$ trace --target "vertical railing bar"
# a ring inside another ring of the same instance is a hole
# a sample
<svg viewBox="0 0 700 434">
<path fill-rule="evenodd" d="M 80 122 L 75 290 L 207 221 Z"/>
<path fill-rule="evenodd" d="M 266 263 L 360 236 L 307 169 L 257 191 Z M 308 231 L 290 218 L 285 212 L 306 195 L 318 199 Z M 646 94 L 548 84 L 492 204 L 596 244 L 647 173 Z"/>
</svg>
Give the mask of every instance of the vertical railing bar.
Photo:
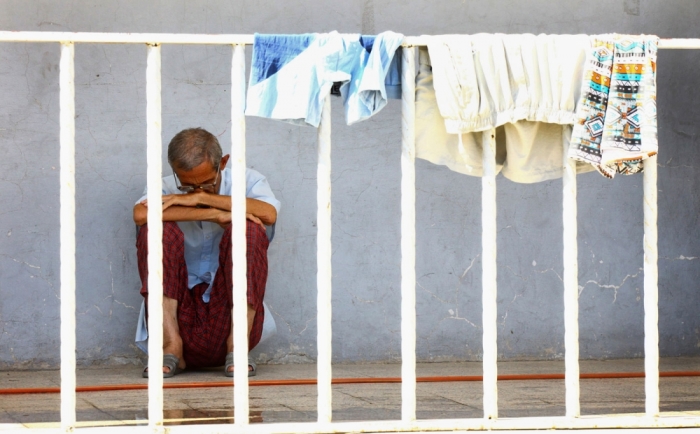
<svg viewBox="0 0 700 434">
<path fill-rule="evenodd" d="M 577 224 L 577 193 L 576 162 L 568 157 L 571 129 L 570 125 L 562 127 L 563 167 L 563 266 L 565 341 L 565 371 L 566 417 L 580 417 L 579 358 L 578 267 Z"/>
<path fill-rule="evenodd" d="M 415 269 L 416 257 L 416 230 L 415 139 L 415 47 L 403 47 L 402 51 L 402 108 L 401 199 L 401 341 L 402 367 L 402 421 L 411 422 L 416 420 L 416 273 Z"/>
<path fill-rule="evenodd" d="M 645 337 L 644 341 L 645 353 L 645 383 L 646 401 L 645 405 L 646 415 L 650 417 L 655 417 L 659 415 L 659 343 L 658 320 L 658 248 L 657 225 L 657 157 L 653 156 L 644 161 L 643 180 L 644 202 L 644 325 Z"/>
<path fill-rule="evenodd" d="M 244 113 L 245 101 L 245 45 L 233 45 L 233 51 L 231 77 L 232 131 L 231 162 L 231 198 L 232 202 L 231 223 L 233 270 L 233 299 L 234 365 L 238 368 L 234 370 L 234 421 L 236 426 L 249 425 L 248 366 L 247 280 L 246 206 L 246 148 L 246 126 Z"/>
<path fill-rule="evenodd" d="M 75 95 L 74 72 L 74 44 L 71 42 L 61 43 L 59 87 L 60 113 L 60 223 L 60 342 L 61 380 L 60 405 L 61 427 L 63 431 L 73 431 L 76 420 L 76 286 L 75 193 Z"/>
<path fill-rule="evenodd" d="M 331 256 L 332 252 L 331 247 L 331 111 L 330 96 L 326 96 L 318 132 L 317 202 L 317 290 L 317 346 L 318 350 L 317 369 L 318 394 L 317 399 L 318 422 L 323 423 L 332 421 L 332 390 L 331 386 L 332 372 L 331 360 L 332 346 L 332 332 L 331 291 L 332 287 Z"/>
<path fill-rule="evenodd" d="M 148 312 L 149 316 L 148 365 L 149 374 L 148 387 L 148 409 L 149 427 L 157 431 L 163 431 L 163 379 L 162 375 L 163 343 L 163 304 L 162 211 L 161 206 L 149 206 L 147 211 L 148 231 L 147 239 L 148 243 Z M 147 202 L 154 205 L 162 203 L 162 154 L 161 121 L 161 48 L 159 44 L 148 44 L 147 53 L 146 84 L 147 114 Z"/>
<path fill-rule="evenodd" d="M 482 292 L 483 350 L 483 393 L 484 419 L 497 419 L 498 413 L 497 374 L 497 228 L 496 224 L 497 210 L 496 198 L 495 141 L 495 128 L 484 132 L 482 136 L 483 158 L 482 199 L 482 250 L 483 254 L 482 265 Z"/>
</svg>

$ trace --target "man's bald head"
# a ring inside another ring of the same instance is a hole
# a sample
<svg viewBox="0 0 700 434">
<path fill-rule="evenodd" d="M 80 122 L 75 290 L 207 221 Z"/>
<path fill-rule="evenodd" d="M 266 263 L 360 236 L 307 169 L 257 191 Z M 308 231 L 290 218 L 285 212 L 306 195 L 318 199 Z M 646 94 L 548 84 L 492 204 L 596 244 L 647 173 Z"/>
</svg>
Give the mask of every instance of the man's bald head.
<svg viewBox="0 0 700 434">
<path fill-rule="evenodd" d="M 222 150 L 217 138 L 212 134 L 201 128 L 191 128 L 183 130 L 176 134 L 170 142 L 168 148 L 168 163 L 175 169 L 186 171 L 190 171 L 204 162 L 210 162 L 213 168 L 218 167 L 222 157 Z"/>
</svg>

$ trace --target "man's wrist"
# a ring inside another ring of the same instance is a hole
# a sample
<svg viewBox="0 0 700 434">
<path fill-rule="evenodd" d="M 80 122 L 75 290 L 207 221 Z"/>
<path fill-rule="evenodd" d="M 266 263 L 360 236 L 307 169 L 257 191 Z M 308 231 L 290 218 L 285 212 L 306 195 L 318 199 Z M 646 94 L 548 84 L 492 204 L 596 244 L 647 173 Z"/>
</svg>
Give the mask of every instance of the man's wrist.
<svg viewBox="0 0 700 434">
<path fill-rule="evenodd" d="M 218 206 L 217 202 L 220 195 L 214 193 L 204 192 L 200 192 L 198 198 L 198 203 L 197 208 L 209 208 L 222 209 L 220 205 Z"/>
<path fill-rule="evenodd" d="M 223 210 L 222 210 L 215 208 L 211 208 L 214 214 L 214 218 L 213 221 L 221 225 L 228 224 L 230 223 L 230 212 Z"/>
</svg>

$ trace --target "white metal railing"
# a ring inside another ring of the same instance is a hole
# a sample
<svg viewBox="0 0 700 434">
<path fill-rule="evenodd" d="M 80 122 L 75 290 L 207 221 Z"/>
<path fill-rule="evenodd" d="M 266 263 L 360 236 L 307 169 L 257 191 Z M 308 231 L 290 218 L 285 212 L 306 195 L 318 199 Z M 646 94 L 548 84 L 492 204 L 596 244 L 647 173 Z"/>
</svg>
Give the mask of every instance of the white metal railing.
<svg viewBox="0 0 700 434">
<path fill-rule="evenodd" d="M 60 328 L 61 344 L 61 424 L 64 429 L 68 429 L 76 423 L 75 409 L 76 401 L 75 387 L 76 383 L 76 299 L 75 222 L 75 109 L 74 98 L 75 94 L 74 73 L 74 44 L 65 42 L 61 46 L 60 69 L 59 79 L 60 85 L 60 224 L 60 289 L 61 303 L 60 308 L 61 324 Z"/>
<path fill-rule="evenodd" d="M 578 286 L 577 201 L 576 162 L 568 158 L 568 150 L 569 144 L 567 139 L 571 136 L 572 128 L 568 128 L 566 132 L 567 137 L 563 137 L 562 143 L 563 149 L 563 165 L 564 169 L 563 178 L 563 272 L 564 294 L 565 324 L 565 365 L 566 417 L 580 417 L 579 388 L 579 350 L 578 341 L 579 337 L 578 318 L 579 307 L 578 302 L 579 291 Z"/>
<path fill-rule="evenodd" d="M 318 132 L 317 202 L 317 286 L 318 290 L 317 299 L 317 386 L 318 390 L 317 401 L 318 423 L 330 423 L 332 419 L 332 390 L 331 386 L 332 374 L 331 360 L 332 340 L 332 330 L 331 293 L 332 287 L 331 258 L 332 254 L 331 237 L 331 111 L 330 96 L 326 96 Z"/>
<path fill-rule="evenodd" d="M 416 242 L 415 219 L 415 81 L 414 73 L 415 69 L 415 49 L 403 50 L 402 68 L 402 138 L 401 169 L 402 173 L 401 188 L 401 280 L 401 315 L 402 397 L 402 422 L 409 423 L 416 421 L 416 299 L 415 294 L 416 282 L 415 267 L 416 255 L 415 246 Z"/>
<path fill-rule="evenodd" d="M 599 416 L 579 416 L 578 289 L 576 175 L 574 163 L 568 159 L 564 139 L 563 214 L 566 415 L 559 417 L 534 417 L 499 419 L 497 401 L 496 256 L 495 130 L 483 132 L 482 226 L 483 272 L 483 387 L 484 417 L 477 419 L 416 420 L 415 201 L 415 54 L 412 47 L 426 44 L 422 37 L 405 37 L 403 59 L 401 185 L 401 263 L 402 403 L 401 420 L 333 423 L 331 393 L 331 145 L 330 100 L 326 98 L 318 135 L 318 217 L 317 257 L 318 313 L 318 421 L 313 423 L 284 423 L 249 425 L 248 379 L 246 370 L 234 370 L 234 425 L 171 426 L 169 432 L 225 432 L 266 433 L 371 432 L 497 429 L 552 429 L 700 427 L 700 416 L 659 415 L 658 325 L 657 178 L 656 156 L 649 159 L 643 172 L 644 196 L 644 305 L 646 413 L 644 417 L 625 415 Z M 61 49 L 60 72 L 60 130 L 61 392 L 61 424 L 55 431 L 67 432 L 76 429 L 75 228 L 75 128 L 74 43 L 128 43 L 147 44 L 147 182 L 149 203 L 160 203 L 162 167 L 161 112 L 161 44 L 221 44 L 233 46 L 232 77 L 232 186 L 232 210 L 233 272 L 234 326 L 234 357 L 236 366 L 247 365 L 246 259 L 245 226 L 245 46 L 253 43 L 253 35 L 217 35 L 21 32 L 0 32 L 0 42 L 59 42 Z M 162 357 L 162 289 L 162 212 L 160 207 L 148 207 L 149 324 L 149 372 L 160 372 Z M 80 428 L 80 432 L 163 432 L 163 380 L 161 375 L 150 375 L 148 380 L 149 400 L 149 425 L 145 427 Z M 664 49 L 700 49 L 700 39 L 662 39 L 658 47 Z M 27 429 L 22 424 L 0 424 L 0 429 Z"/>
<path fill-rule="evenodd" d="M 231 150 L 232 172 L 232 186 L 240 186 L 232 189 L 232 211 L 231 215 L 233 255 L 233 285 L 234 321 L 239 326 L 233 328 L 234 350 L 234 364 L 240 367 L 245 365 L 246 369 L 234 369 L 234 381 L 239 387 L 234 387 L 234 419 L 238 426 L 247 425 L 249 418 L 248 382 L 247 357 L 248 347 L 247 324 L 247 302 L 246 249 L 247 245 L 245 234 L 246 226 L 245 209 L 246 205 L 245 192 L 245 144 L 245 119 L 244 115 L 245 99 L 245 45 L 238 44 L 233 46 L 232 75 L 232 146 Z"/>
<path fill-rule="evenodd" d="M 148 390 L 149 406 L 148 413 L 150 428 L 163 427 L 163 377 L 159 374 L 162 370 L 163 346 L 163 333 L 162 329 L 163 317 L 162 303 L 163 299 L 162 289 L 163 285 L 162 242 L 162 207 L 149 205 L 147 217 L 149 226 L 148 234 L 148 283 L 149 293 L 148 300 L 149 326 L 156 325 L 154 332 L 149 334 L 148 351 L 149 386 Z M 162 183 L 161 92 L 161 47 L 157 44 L 148 44 L 147 49 L 146 83 L 147 117 L 147 199 L 150 204 L 162 204 Z"/>
</svg>

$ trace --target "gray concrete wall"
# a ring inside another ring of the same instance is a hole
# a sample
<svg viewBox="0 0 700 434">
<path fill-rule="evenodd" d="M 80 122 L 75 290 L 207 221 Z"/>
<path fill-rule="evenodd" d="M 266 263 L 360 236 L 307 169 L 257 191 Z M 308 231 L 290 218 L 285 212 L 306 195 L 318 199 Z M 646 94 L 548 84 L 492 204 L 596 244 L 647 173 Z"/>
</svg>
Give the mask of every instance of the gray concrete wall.
<svg viewBox="0 0 700 434">
<path fill-rule="evenodd" d="M 376 0 L 255 2 L 251 1 L 40 1 L 1 0 L 0 30 L 60 31 L 222 33 L 380 32 L 389 29 L 409 35 L 488 32 L 575 33 L 649 33 L 667 37 L 697 37 L 700 3 L 683 0 L 505 1 L 380 1 Z M 80 45 L 76 47 L 77 161 L 77 283 L 78 359 L 81 364 L 134 362 L 141 356 L 132 343 L 139 302 L 131 208 L 145 185 L 145 47 L 136 45 Z M 58 44 L 1 43 L 0 56 L 0 368 L 34 368 L 59 364 Z M 368 121 L 349 127 L 343 124 L 340 101 L 333 100 L 333 357 L 335 361 L 398 361 L 400 353 L 400 103 L 393 100 L 385 110 Z M 700 322 L 698 198 L 700 155 L 697 151 L 700 107 L 700 51 L 661 51 L 658 71 L 659 157 L 659 271 L 661 355 L 700 355 Z M 418 356 L 420 360 L 479 360 L 481 337 L 480 181 L 419 160 L 417 164 L 417 266 Z M 256 359 L 275 363 L 312 361 L 316 358 L 315 215 L 315 129 L 248 117 L 248 164 L 266 175 L 283 206 L 271 251 L 267 299 L 278 325 L 278 335 L 255 350 Z M 610 182 L 595 173 L 579 176 L 580 345 L 582 358 L 634 357 L 643 355 L 642 176 L 619 177 Z M 504 359 L 550 359 L 563 357 L 561 180 L 523 186 L 498 177 L 499 356 Z M 163 47 L 163 136 L 165 143 L 181 128 L 199 125 L 219 135 L 224 146 L 230 145 L 230 47 Z"/>
</svg>

